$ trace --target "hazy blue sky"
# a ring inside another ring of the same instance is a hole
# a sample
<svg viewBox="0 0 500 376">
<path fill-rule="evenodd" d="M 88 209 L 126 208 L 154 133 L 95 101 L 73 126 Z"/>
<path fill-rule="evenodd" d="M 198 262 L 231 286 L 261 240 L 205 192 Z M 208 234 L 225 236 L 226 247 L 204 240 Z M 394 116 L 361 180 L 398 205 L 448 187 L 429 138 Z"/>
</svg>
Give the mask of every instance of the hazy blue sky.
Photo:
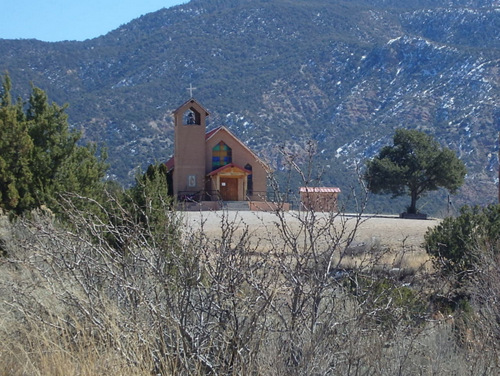
<svg viewBox="0 0 500 376">
<path fill-rule="evenodd" d="M 188 0 L 2 0 L 0 7 L 0 38 L 9 39 L 33 38 L 45 41 L 82 40 L 93 38 L 104 34 L 142 15 L 161 9 L 188 2 Z"/>
</svg>

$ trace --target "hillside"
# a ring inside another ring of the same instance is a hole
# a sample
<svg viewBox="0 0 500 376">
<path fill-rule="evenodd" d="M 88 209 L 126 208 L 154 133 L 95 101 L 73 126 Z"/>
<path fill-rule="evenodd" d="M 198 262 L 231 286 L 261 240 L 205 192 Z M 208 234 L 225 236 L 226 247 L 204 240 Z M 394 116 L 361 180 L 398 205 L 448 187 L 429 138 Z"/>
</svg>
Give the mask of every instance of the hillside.
<svg viewBox="0 0 500 376">
<path fill-rule="evenodd" d="M 282 173 L 285 169 L 277 145 L 296 153 L 298 162 L 303 161 L 307 140 L 315 140 L 319 163 L 324 170 L 322 184 L 340 186 L 346 193 L 356 180 L 355 167 L 390 142 L 394 129 L 400 127 L 423 129 L 435 135 L 442 144 L 453 149 L 466 163 L 469 171 L 466 184 L 455 200 L 455 205 L 493 202 L 497 196 L 497 134 L 500 129 L 500 74 L 500 1 L 450 0 L 438 6 L 435 1 L 383 0 L 193 0 L 186 4 L 145 15 L 104 36 L 82 42 L 46 43 L 34 40 L 0 40 L 0 71 L 10 73 L 16 93 L 26 97 L 31 82 L 47 91 L 50 98 L 60 104 L 69 103 L 70 123 L 84 132 L 85 139 L 105 143 L 109 150 L 110 174 L 126 185 L 133 181 L 135 167 L 167 159 L 172 152 L 173 139 L 171 112 L 187 98 L 190 83 L 196 88 L 193 95 L 210 111 L 212 126 L 224 124 Z M 378 199 L 373 204 L 373 211 L 399 212 L 403 206 Z M 444 209 L 441 197 L 421 202 L 434 212 Z"/>
</svg>

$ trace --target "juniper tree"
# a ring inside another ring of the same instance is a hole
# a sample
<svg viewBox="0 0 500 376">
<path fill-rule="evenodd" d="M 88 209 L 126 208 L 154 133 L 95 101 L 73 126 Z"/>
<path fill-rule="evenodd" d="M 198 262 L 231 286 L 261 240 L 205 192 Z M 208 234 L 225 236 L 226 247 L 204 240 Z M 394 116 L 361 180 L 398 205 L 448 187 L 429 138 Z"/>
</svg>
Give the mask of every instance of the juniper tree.
<svg viewBox="0 0 500 376">
<path fill-rule="evenodd" d="M 374 193 L 390 193 L 395 197 L 409 194 L 411 198 L 411 204 L 407 209 L 407 213 L 417 213 L 416 202 L 426 192 L 437 190 L 441 187 L 448 189 L 452 194 L 463 184 L 466 171 L 465 165 L 456 155 L 453 151 L 447 148 L 442 148 L 433 137 L 417 130 L 399 129 L 395 133 L 392 146 L 384 146 L 377 156 L 366 163 L 367 168 L 364 177 L 368 184 L 368 189 Z"/>
<path fill-rule="evenodd" d="M 33 175 L 29 165 L 33 149 L 33 143 L 31 138 L 28 133 L 27 123 L 24 120 L 24 115 L 20 104 L 13 104 L 11 98 L 10 92 L 11 88 L 11 82 L 8 76 L 6 76 L 3 83 L 3 90 L 1 94 L 0 111 L 0 207 L 9 210 L 16 208 L 21 210 L 32 206 L 34 202 L 30 189 L 33 179 Z"/>
<path fill-rule="evenodd" d="M 9 76 L 5 74 L 0 99 L 0 207 L 6 210 L 21 213 L 44 204 L 49 205 L 59 192 L 69 191 L 89 195 L 96 191 L 106 171 L 105 152 L 98 158 L 96 145 L 81 146 L 77 144 L 81 137 L 80 133 L 70 129 L 65 111 L 66 106 L 61 107 L 49 101 L 45 91 L 33 86 L 29 101 L 25 105 L 19 98 L 15 104 L 11 98 L 11 82 Z"/>
</svg>

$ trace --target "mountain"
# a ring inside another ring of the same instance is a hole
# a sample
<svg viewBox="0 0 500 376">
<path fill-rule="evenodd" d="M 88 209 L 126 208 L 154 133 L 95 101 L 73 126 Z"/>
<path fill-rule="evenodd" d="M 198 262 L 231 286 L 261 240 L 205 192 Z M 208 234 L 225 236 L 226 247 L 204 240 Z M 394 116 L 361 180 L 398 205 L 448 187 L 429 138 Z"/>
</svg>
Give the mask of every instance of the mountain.
<svg viewBox="0 0 500 376">
<path fill-rule="evenodd" d="M 83 131 L 84 139 L 105 143 L 109 149 L 110 174 L 124 184 L 132 183 L 135 167 L 168 159 L 173 150 L 173 132 L 172 111 L 189 97 L 188 87 L 193 84 L 195 98 L 209 110 L 212 126 L 225 125 L 282 174 L 287 170 L 281 152 L 294 152 L 299 163 L 306 162 L 308 141 L 312 140 L 317 151 L 317 164 L 323 169 L 322 184 L 340 186 L 346 193 L 356 181 L 356 168 L 367 158 L 374 156 L 382 146 L 390 143 L 395 128 L 403 127 L 420 129 L 435 135 L 442 145 L 454 149 L 468 167 L 466 183 L 454 200 L 454 205 L 491 203 L 497 198 L 498 134 L 500 126 L 500 0 L 344 0 L 193 0 L 188 3 L 142 16 L 102 37 L 82 42 L 47 43 L 34 40 L 0 40 L 0 72 L 9 71 L 16 93 L 26 98 L 31 82 L 46 91 L 57 104 L 69 103 L 68 112 L 72 126 Z M 401 202 L 375 198 L 371 210 L 389 212 L 402 211 Z M 442 194 L 420 200 L 434 213 L 444 208 Z"/>
</svg>

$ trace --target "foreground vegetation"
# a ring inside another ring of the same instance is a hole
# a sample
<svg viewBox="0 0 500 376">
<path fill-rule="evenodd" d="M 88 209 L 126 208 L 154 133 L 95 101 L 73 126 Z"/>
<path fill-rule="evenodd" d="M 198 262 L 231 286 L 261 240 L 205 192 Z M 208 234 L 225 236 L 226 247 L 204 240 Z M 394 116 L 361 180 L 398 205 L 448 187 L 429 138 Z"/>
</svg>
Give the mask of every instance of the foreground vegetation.
<svg viewBox="0 0 500 376">
<path fill-rule="evenodd" d="M 39 210 L 10 223 L 5 219 L 2 226 L 4 256 L 1 266 L 0 374 L 13 375 L 179 374 L 190 375 L 241 374 L 291 375 L 498 374 L 498 324 L 499 270 L 495 252 L 484 252 L 476 264 L 478 274 L 467 283 L 467 294 L 458 296 L 450 275 L 440 272 L 438 258 L 434 273 L 378 268 L 375 255 L 383 256 L 384 249 L 370 249 L 370 263 L 360 253 L 357 267 L 343 270 L 342 259 L 353 252 L 351 244 L 355 231 L 342 217 L 332 214 L 325 220 L 312 211 L 298 214 L 299 228 L 289 226 L 282 212 L 276 212 L 278 238 L 266 252 L 258 247 L 258 240 L 247 225 L 230 221 L 225 213 L 220 214 L 221 238 L 210 238 L 201 230 L 183 229 L 181 214 L 171 210 L 170 202 L 155 190 L 142 189 L 143 204 L 124 207 L 122 199 L 109 194 L 105 205 L 76 195 L 63 196 L 60 209 L 68 220 L 61 221 L 48 211 Z M 361 217 L 347 219 L 361 224 Z"/>
<path fill-rule="evenodd" d="M 61 107 L 49 101 L 47 93 L 34 86 L 27 104 L 20 99 L 14 102 L 11 96 L 11 78 L 5 73 L 0 91 L 0 209 L 19 214 L 46 205 L 53 206 L 59 192 L 71 191 L 89 196 L 97 194 L 102 188 L 103 184 L 102 180 L 108 167 L 105 162 L 107 154 L 102 150 L 97 157 L 97 146 L 92 144 L 82 146 L 78 144 L 81 134 L 70 129 L 65 111 L 66 106 Z"/>
</svg>

